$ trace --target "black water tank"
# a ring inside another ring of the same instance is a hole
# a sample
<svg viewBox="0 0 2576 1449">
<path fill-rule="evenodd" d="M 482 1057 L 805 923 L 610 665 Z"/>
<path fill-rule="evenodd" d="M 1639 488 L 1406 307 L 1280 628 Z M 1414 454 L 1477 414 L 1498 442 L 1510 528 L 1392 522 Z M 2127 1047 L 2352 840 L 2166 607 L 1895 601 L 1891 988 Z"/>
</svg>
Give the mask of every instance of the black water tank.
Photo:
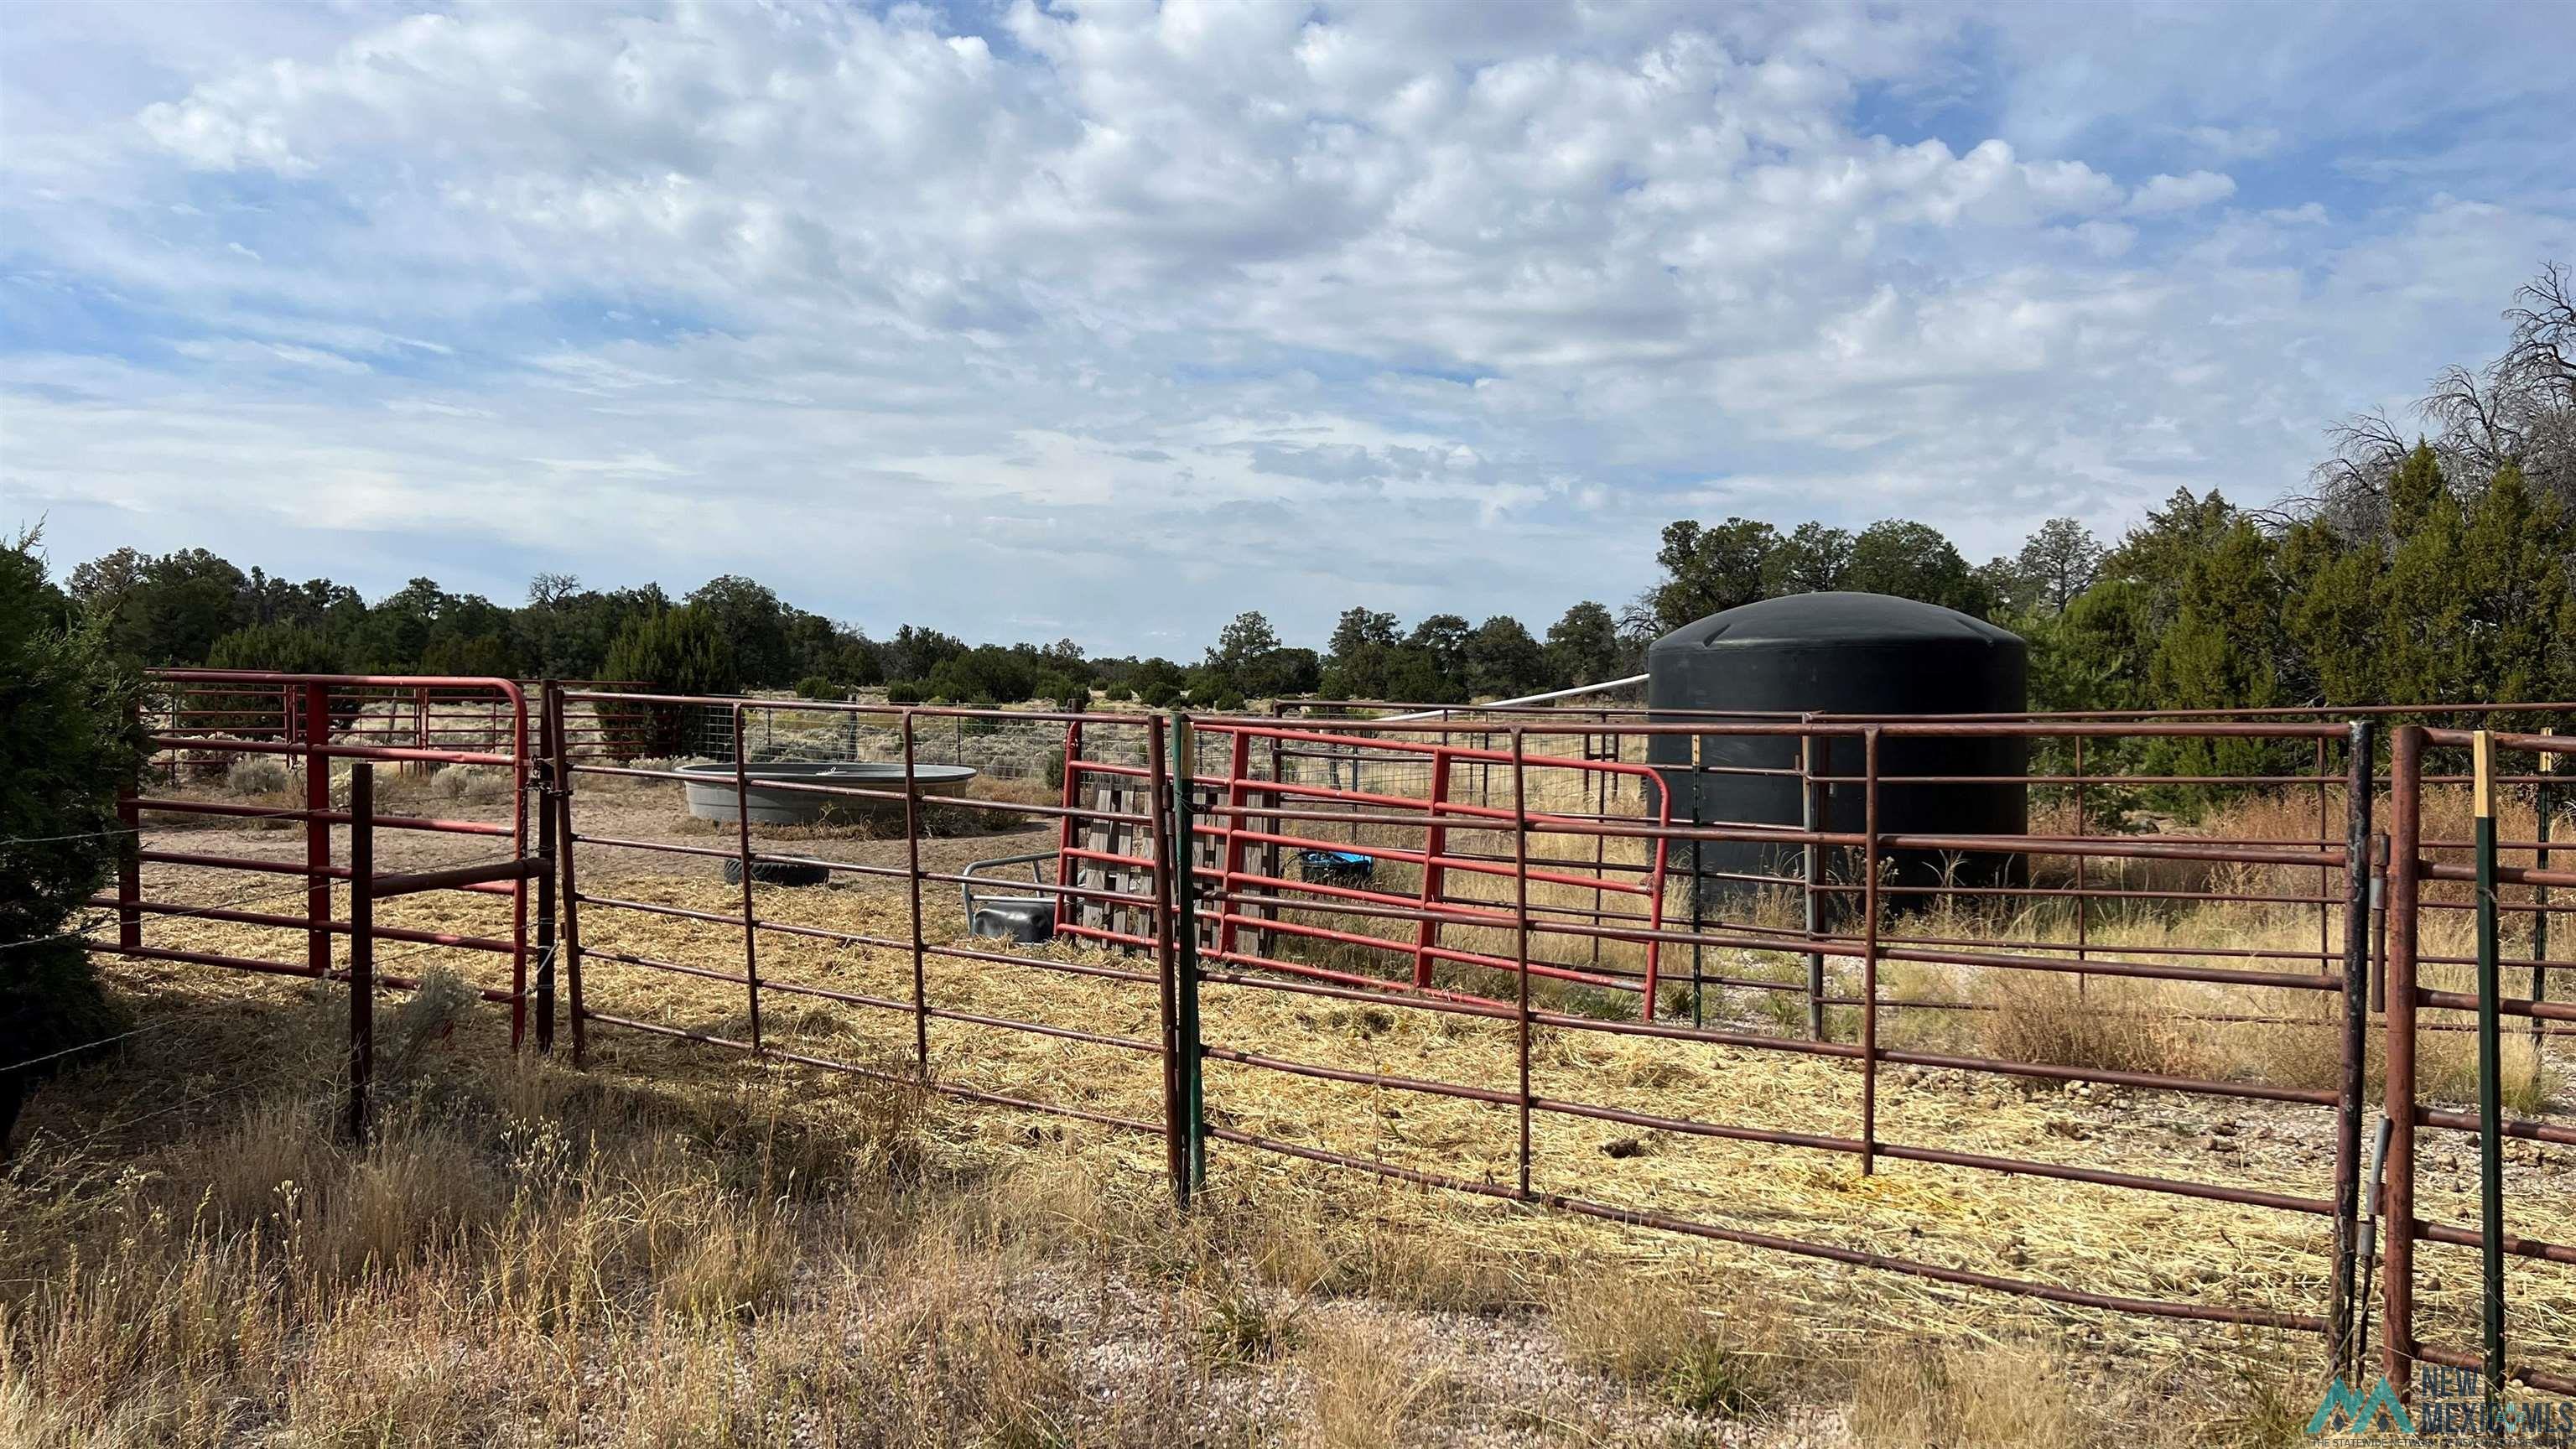
<svg viewBox="0 0 2576 1449">
<path fill-rule="evenodd" d="M 1756 715 L 1826 713 L 1874 718 L 2023 711 L 2026 707 L 2026 646 L 2018 636 L 1975 617 L 1935 605 L 1873 593 L 1824 592 L 1754 602 L 1701 619 L 1658 639 L 1648 650 L 1648 707 L 1656 722 L 1683 722 L 1686 709 Z M 1887 833 L 2022 834 L 2027 829 L 2026 740 L 2013 735 L 1969 738 L 1881 738 L 1879 828 Z M 1802 816 L 1800 780 L 1782 775 L 1697 774 L 1668 769 L 1674 819 L 1798 826 Z M 2018 885 L 2026 879 L 2026 858 L 2002 853 L 1891 852 L 1897 885 Z M 1759 888 L 1728 876 L 1797 876 L 1800 850 L 1760 843 L 1707 842 L 1697 855 L 1707 900 Z M 1797 770 L 1800 745 L 1795 737 L 1702 734 L 1702 765 Z M 1857 831 L 1864 823 L 1861 785 L 1818 785 L 1819 829 Z M 1816 775 L 1858 778 L 1864 769 L 1860 739 L 1817 737 L 1814 746 Z M 1651 736 L 1647 760 L 1661 766 L 1689 766 L 1690 736 Z M 1857 860 L 1829 850 L 1819 873 L 1824 880 L 1857 881 Z M 1905 777 L 2006 776 L 1996 783 L 1904 784 Z M 1685 844 L 1673 856 L 1684 867 L 1693 859 Z"/>
</svg>

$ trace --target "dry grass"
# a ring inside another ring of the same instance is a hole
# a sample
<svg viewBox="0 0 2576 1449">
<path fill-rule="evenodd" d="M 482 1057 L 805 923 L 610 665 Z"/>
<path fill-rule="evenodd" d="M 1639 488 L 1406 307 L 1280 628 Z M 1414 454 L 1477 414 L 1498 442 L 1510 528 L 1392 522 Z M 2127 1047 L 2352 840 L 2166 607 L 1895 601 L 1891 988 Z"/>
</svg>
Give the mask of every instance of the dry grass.
<svg viewBox="0 0 2576 1449">
<path fill-rule="evenodd" d="M 5 1250 L 13 1289 L 1 1330 L 0 1440 L 14 1444 L 383 1443 L 772 1443 L 827 1416 L 839 1427 L 823 1443 L 1059 1442 L 1088 1415 L 1048 1344 L 1055 1331 L 1010 1301 L 1011 1256 L 961 1235 L 899 1170 L 920 1152 L 886 1139 L 922 1125 L 908 1104 L 876 1116 L 859 1104 L 855 1159 L 800 1141 L 759 1093 L 729 1120 L 540 1069 L 503 1065 L 501 1075 L 416 1094 L 387 1113 L 367 1148 L 342 1146 L 321 1108 L 297 1101 L 258 1104 L 208 1134 L 175 1140 L 112 1175 L 73 1149 L 40 1139 L 9 1177 Z M 840 1176 L 827 1184 L 800 1174 L 807 1159 Z M 542 1105 L 541 1117 L 514 1116 L 509 1103 Z"/>
<path fill-rule="evenodd" d="M 1868 1449 L 1921 1449 L 1925 1446 L 2031 1446 L 2035 1449 L 2068 1449 L 2088 1441 L 2066 1366 L 2056 1353 L 2034 1346 L 1999 1344 L 1965 1346 L 1916 1341 L 1895 1343 L 1868 1361 L 1856 1383 L 1849 1419 L 1855 1440 Z"/>
<path fill-rule="evenodd" d="M 1439 1418 L 1447 1380 L 1438 1367 L 1428 1364 L 1419 1335 L 1403 1325 L 1362 1317 L 1315 1336 L 1297 1358 L 1307 1380 L 1308 1410 L 1297 1443 L 1310 1449 L 1387 1449 L 1425 1436 L 1424 1431 Z"/>
<path fill-rule="evenodd" d="M 2322 1301 L 2329 1237 L 2323 1219 L 1998 1174 L 1890 1163 L 1862 1179 L 1847 1158 L 1631 1129 L 1542 1114 L 1534 1122 L 1539 1187 L 1756 1231 L 1814 1238 L 1980 1271 L 2154 1297 L 2309 1307 Z M 1221 1148 L 1212 1191 L 1224 1226 L 1213 1237 L 1262 1283 L 1299 1294 L 1368 1294 L 1421 1309 L 1511 1313 L 1534 1306 L 1572 1245 L 1654 1240 Z M 2193 1098 L 2031 1091 L 2010 1081 L 1900 1070 L 1881 1075 L 1878 1123 L 1886 1140 L 2307 1195 L 2327 1190 L 2329 1114 Z M 1548 1029 L 1534 1034 L 1534 1084 L 1539 1094 L 1719 1123 L 1847 1134 L 1858 1122 L 1857 1076 L 1847 1062 Z M 1510 1111 L 1477 1103 L 1350 1087 L 1213 1062 L 1208 1098 L 1219 1121 L 1272 1136 L 1481 1180 L 1510 1181 L 1516 1144 Z M 1513 1085 L 1509 1025 L 1213 986 L 1206 995 L 1211 1040 L 1311 1061 L 1496 1089 Z M 961 1085 L 1149 1119 L 1159 1112 L 1159 1073 L 1150 1057 L 937 1019 L 930 1030 L 936 1070 Z M 1734 1270 L 1799 1311 L 1884 1324 L 2005 1322 L 2026 1310 L 2017 1302 L 1749 1250 L 1731 1254 Z M 930 958 L 926 978 L 935 1005 L 1151 1040 L 1156 1012 L 1151 988 Z M 587 990 L 594 1009 L 738 1037 L 747 1029 L 742 988 L 592 961 Z M 842 1061 L 909 1061 L 908 1016 L 765 992 L 768 1039 Z M 903 953 L 782 935 L 762 938 L 763 980 L 908 999 L 911 963 Z M 673 961 L 738 962 L 740 932 L 724 926 L 598 910 L 584 914 L 585 942 Z M 592 1044 L 604 1068 L 718 1089 L 745 1079 L 747 1065 L 729 1054 L 599 1030 Z M 900 938 L 903 897 L 880 889 L 761 889 L 763 916 Z M 2557 1242 L 2576 1232 L 2563 1153 L 2515 1158 L 2517 1230 Z M 2438 1221 L 2474 1222 L 2473 1163 L 2430 1138 L 2419 1198 Z M 2209 1352 L 2209 1334 L 2172 1325 L 2075 1313 L 2119 1351 L 2163 1358 Z M 2527 1263 L 2536 1292 L 2515 1299 L 2517 1336 L 2535 1345 L 2576 1341 L 2576 1322 L 2536 1288 L 2566 1270 Z M 1062 1132 L 1044 1120 L 996 1111 L 974 1117 L 973 1141 L 1008 1152 L 1046 1151 Z M 620 892 L 721 914 L 739 908 L 739 893 L 712 880 L 644 880 Z M 1888 1012 L 1890 1036 L 1981 1028 L 1992 1012 Z M 397 923 L 465 928 L 491 904 L 424 896 Z M 2426 1294 L 2427 1322 L 2456 1333 L 2474 1297 L 2437 1287 Z M 2216 1037 L 2230 1054 L 2310 1027 L 2230 1029 Z M 247 948 L 250 929 L 191 924 L 219 949 Z M 1890 990 L 1929 990 L 1948 977 L 1923 967 Z M 1149 1172 L 1156 1150 L 1140 1141 L 1121 1160 Z M 2131 988 L 2096 977 L 2082 1000 Z M 1106 961 L 1060 944 L 1031 954 Z M 2061 978 L 1988 973 L 2003 986 Z M 2053 1013 L 2030 1008 L 2016 1019 L 2033 1031 Z M 2135 1053 L 2115 1036 L 2098 1050 Z"/>
<path fill-rule="evenodd" d="M 1686 1443 L 1746 1416 L 1760 1433 L 1805 1402 L 1837 1403 L 1873 1351 L 1876 1310 L 1798 1325 L 1738 1265 L 1638 1264 L 1642 1244 L 1498 1210 L 1425 1218 L 1439 1198 L 1305 1174 L 1287 1192 L 1213 1190 L 1201 1212 L 1175 1216 L 1154 1177 L 1108 1140 L 994 1137 L 987 1116 L 901 1086 L 842 1081 L 812 1091 L 783 1076 L 660 1086 L 451 1049 L 411 1075 L 363 1149 L 337 1140 L 328 1093 L 330 1061 L 285 1013 L 231 1020 L 184 1047 L 252 1046 L 288 1063 L 268 1099 L 125 1139 L 113 1158 L 63 1135 L 85 1111 L 129 1096 L 152 1068 L 133 1059 L 76 1077 L 40 1106 L 46 1123 L 0 1187 L 0 1441 L 14 1445 L 902 1444 L 1589 1442 L 1608 1425 L 1678 1425 Z M 1457 1325 L 1528 1320 L 1548 1335 L 1492 1362 Z M 2085 1421 L 2107 1443 L 2115 1421 Z"/>
<path fill-rule="evenodd" d="M 271 1100 L 136 1153 L 125 1178 L 58 1144 L 34 1150 L 0 1202 L 0 1438 L 42 1443 L 368 1442 L 831 1443 L 1478 1442 L 1488 1397 L 1541 1439 L 1591 1434 L 1529 1425 L 1678 1423 L 1679 1442 L 1850 1400 L 1851 1431 L 1871 1443 L 2208 1442 L 2305 1394 L 2310 1342 L 2062 1311 L 1731 1246 L 1682 1253 L 1671 1239 L 1222 1148 L 1199 1211 L 1176 1217 L 1160 1197 L 1154 1144 L 602 1029 L 587 1078 L 482 1059 L 489 1020 L 419 1032 L 379 1142 L 356 1153 L 329 1138 L 327 1022 L 306 1031 Z M 1540 1116 L 1539 1187 L 1741 1227 L 2112 1292 L 2314 1308 L 2326 1269 L 2323 1219 L 1896 1162 L 1862 1178 L 1844 1158 Z M 1963 1007 L 1885 1012 L 1885 1040 L 2059 1062 L 2306 1085 L 2332 1082 L 2335 1032 L 2278 992 L 1887 962 L 1882 993 Z M 2313 1195 L 2324 1188 L 2325 1115 L 2160 1095 L 2043 1093 L 1948 1073 L 1885 1073 L 1879 1091 L 1885 1139 Z M 1833 1060 L 1546 1029 L 1533 1042 L 1538 1093 L 1714 1122 L 1844 1134 L 1857 1126 L 1856 1074 Z M 1476 1179 L 1509 1181 L 1515 1144 L 1509 1109 L 1211 1065 L 1212 1110 L 1235 1127 Z M 1508 1089 L 1512 1033 L 1494 1023 L 1210 987 L 1210 1039 L 1342 1067 Z M 936 1019 L 933 1068 L 955 1084 L 1151 1118 L 1160 1086 L 1150 1057 Z M 931 958 L 929 998 L 942 1007 L 1151 1039 L 1152 988 Z M 2145 904 L 2086 917 L 2087 947 L 2142 961 L 2178 945 L 2314 950 L 2313 909 Z M 762 1002 L 769 1041 L 841 1060 L 910 1064 L 910 1018 L 774 990 Z M 742 987 L 591 962 L 593 1008 L 737 1037 L 748 1029 Z M 908 999 L 909 955 L 782 934 L 761 939 L 763 979 Z M 1456 1350 L 1456 1321 L 1538 1324 L 1591 1397 L 1571 1411 Z M 599 910 L 582 919 L 590 945 L 738 970 L 739 928 Z M 764 917 L 892 937 L 908 933 L 901 891 L 759 889 Z M 1904 919 L 1904 936 L 2073 943 L 2066 913 L 1992 910 L 1958 897 Z M 2517 1261 L 2514 1338 L 2544 1358 L 2576 1344 L 2566 1269 Z M 2553 1149 L 2510 1166 L 2516 1230 L 2557 1242 L 2576 1234 L 2567 1162 Z M 2427 1335 L 2461 1342 L 2474 1313 L 2459 1251 L 2428 1244 Z M 1802 995 L 1711 988 L 1710 1016 L 1740 1029 L 1803 1035 Z M 154 943 L 291 957 L 301 936 L 199 921 L 154 924 Z M 2434 1220 L 2474 1222 L 2468 1164 L 2431 1137 L 2419 1201 Z M 423 896 L 386 904 L 388 923 L 491 933 L 498 902 Z M 619 894 L 726 914 L 740 894 L 700 876 L 620 882 Z M 2426 1090 L 2465 1097 L 2468 1035 L 2425 1035 Z M 1796 950 L 1705 953 L 1711 972 L 1803 981 Z M 2558 1066 L 2512 1039 L 2519 1111 L 2552 1106 Z M 281 987 L 170 965 L 133 976 L 274 1002 Z M 1635 999 L 1544 984 L 1533 995 L 1577 1014 L 1634 1014 Z M 2426 955 L 2465 955 L 2465 913 L 2428 916 Z M 1795 902 L 1775 893 L 1734 926 L 1794 926 Z M 2280 869 L 2231 883 L 2315 892 L 2315 872 Z M 1504 934 L 1459 927 L 1445 940 L 1484 951 Z M 2138 887 L 2182 879 L 2162 862 L 2122 877 Z M 1589 961 L 1588 942 L 1542 937 L 1571 965 Z M 1998 1374 L 2036 1387 L 1971 1403 Z M 1130 965 L 1059 944 L 1031 955 Z M 2178 1014 L 2282 1018 L 2176 1024 Z"/>
<path fill-rule="evenodd" d="M 1583 1273 L 1566 1278 L 1551 1295 L 1550 1318 L 1576 1363 L 1635 1386 L 1687 1413 L 1737 1419 L 1778 1401 L 1799 1385 L 1801 1365 L 1810 1351 L 1769 1299 L 1755 1296 L 1714 1304 L 1670 1279 L 1625 1272 Z"/>
<path fill-rule="evenodd" d="M 2086 990 L 2071 978 L 2045 976 L 2011 983 L 2010 991 L 1994 991 L 1984 1003 L 1989 1009 L 1973 1016 L 1983 1054 L 1999 1060 L 2171 1075 L 2191 1075 L 2201 1063 L 2189 1027 L 2161 1010 L 2154 991 L 2114 977 Z"/>
</svg>

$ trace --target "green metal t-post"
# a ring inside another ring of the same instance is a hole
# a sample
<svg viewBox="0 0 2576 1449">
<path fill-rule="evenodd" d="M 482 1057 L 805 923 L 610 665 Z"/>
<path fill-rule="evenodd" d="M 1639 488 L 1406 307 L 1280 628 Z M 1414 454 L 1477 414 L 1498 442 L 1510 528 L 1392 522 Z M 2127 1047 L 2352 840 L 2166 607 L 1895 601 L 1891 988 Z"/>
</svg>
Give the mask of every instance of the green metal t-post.
<svg viewBox="0 0 2576 1449">
<path fill-rule="evenodd" d="M 2504 1375 L 2503 1252 L 2499 995 L 2500 987 L 2497 882 L 2497 836 L 2492 735 L 2481 729 L 2473 737 L 2478 1020 L 2477 1026 L 2482 1266 L 2483 1270 L 2484 1390 L 2490 1401 L 2501 1395 Z"/>
<path fill-rule="evenodd" d="M 1695 835 L 1691 842 L 1691 877 L 1690 890 L 1693 942 L 1691 948 L 1691 1005 L 1693 1029 L 1705 1027 L 1704 997 L 1705 981 L 1703 946 L 1698 938 L 1705 928 L 1704 897 L 1706 882 L 1702 840 Z M 1689 777 L 1690 822 L 1695 829 L 1703 824 L 1701 798 L 1702 790 L 1705 735 L 1694 734 L 1689 737 L 1690 772 Z M 1667 844 L 1659 841 L 1656 848 L 1660 850 L 1670 849 Z"/>
<path fill-rule="evenodd" d="M 2544 872 L 2550 868 L 2553 821 L 2558 807 L 2554 785 L 2557 753 L 2542 752 L 2538 761 L 2541 778 L 2535 789 L 2536 837 L 2535 868 Z M 2535 1002 L 2547 1000 L 2547 976 L 2549 955 L 2550 887 L 2544 883 L 2533 886 L 2534 912 L 2532 938 L 2531 997 Z M 2542 1059 L 2546 1030 L 2542 1017 L 2535 1012 L 2531 1022 L 2531 1037 L 2535 1061 Z M 2542 734 L 2555 734 L 2555 726 L 2543 728 Z"/>
<path fill-rule="evenodd" d="M 1190 720 L 1177 708 L 1172 713 L 1174 879 L 1176 1006 L 1177 1025 L 1184 1078 L 1184 1127 L 1189 1188 L 1195 1194 L 1206 1178 L 1206 1144 L 1204 1094 L 1204 1057 L 1200 1026 L 1198 936 L 1196 922 L 1196 843 L 1193 793 L 1194 743 Z"/>
</svg>

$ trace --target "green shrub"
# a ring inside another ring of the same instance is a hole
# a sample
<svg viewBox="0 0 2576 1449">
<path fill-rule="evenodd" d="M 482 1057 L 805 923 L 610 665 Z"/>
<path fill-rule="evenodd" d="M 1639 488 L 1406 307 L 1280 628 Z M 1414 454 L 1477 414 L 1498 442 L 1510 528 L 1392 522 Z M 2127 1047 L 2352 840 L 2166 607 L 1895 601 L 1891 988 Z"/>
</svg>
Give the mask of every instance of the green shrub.
<svg viewBox="0 0 2576 1449">
<path fill-rule="evenodd" d="M 929 674 L 926 683 L 932 693 L 958 699 L 1016 702 L 1031 698 L 1039 689 L 1039 669 L 1031 656 L 1000 646 L 984 645 L 939 663 Z"/>
<path fill-rule="evenodd" d="M 713 616 L 693 605 L 631 618 L 611 643 L 603 667 L 607 678 L 642 682 L 644 693 L 690 695 L 732 695 L 741 687 L 738 663 L 729 640 Z M 601 732 L 611 757 L 624 762 L 640 755 L 686 754 L 684 737 L 688 706 L 656 704 L 629 709 L 620 708 L 603 715 Z"/>
<path fill-rule="evenodd" d="M 41 1056 L 113 1035 L 116 1015 L 91 968 L 83 942 L 63 936 L 73 912 L 108 880 L 131 838 L 120 830 L 115 804 L 119 786 L 132 779 L 140 757 L 130 712 L 138 682 L 111 656 L 103 630 L 93 622 L 76 627 L 69 604 L 47 579 L 37 535 L 32 529 L 0 551 L 0 1024 L 1 1055 L 12 1061 Z M 71 1059 L 0 1073 L 0 1154 L 27 1092 L 39 1076 Z"/>
<path fill-rule="evenodd" d="M 297 674 L 331 674 L 343 672 L 346 662 L 334 644 L 319 631 L 308 626 L 279 622 L 237 629 L 215 639 L 205 659 L 207 668 Z M 222 732 L 257 739 L 279 738 L 285 731 L 284 702 L 276 687 L 238 693 L 211 693 L 198 697 L 196 705 L 219 713 L 211 715 Z M 330 695 L 331 729 L 344 729 L 360 708 L 359 698 L 344 691 Z"/>
<path fill-rule="evenodd" d="M 273 756 L 248 755 L 236 761 L 224 772 L 225 791 L 236 796 L 255 797 L 285 793 L 294 780 L 285 762 Z"/>
<path fill-rule="evenodd" d="M 1115 685 L 1104 691 L 1104 697 L 1108 702 L 1123 703 L 1136 699 L 1135 691 L 1124 685 Z"/>
<path fill-rule="evenodd" d="M 495 632 L 466 637 L 444 636 L 433 639 L 422 652 L 419 664 L 420 672 L 429 674 L 510 679 L 519 677 L 525 672 L 518 653 L 505 635 Z"/>
<path fill-rule="evenodd" d="M 207 668 L 312 674 L 342 673 L 344 661 L 330 639 L 310 626 L 279 622 L 237 629 L 214 640 L 205 659 Z"/>
<path fill-rule="evenodd" d="M 898 681 L 886 685 L 887 702 L 892 705 L 920 705 L 925 699 L 925 687 L 920 681 Z"/>
<path fill-rule="evenodd" d="M 1181 691 L 1177 682 L 1158 678 L 1148 682 L 1138 692 L 1137 697 L 1149 707 L 1160 708 L 1168 705 L 1180 696 Z"/>
<path fill-rule="evenodd" d="M 443 767 L 430 777 L 430 788 L 434 794 L 445 799 L 484 803 L 508 798 L 511 787 L 506 772 L 487 767 L 458 764 Z"/>
</svg>

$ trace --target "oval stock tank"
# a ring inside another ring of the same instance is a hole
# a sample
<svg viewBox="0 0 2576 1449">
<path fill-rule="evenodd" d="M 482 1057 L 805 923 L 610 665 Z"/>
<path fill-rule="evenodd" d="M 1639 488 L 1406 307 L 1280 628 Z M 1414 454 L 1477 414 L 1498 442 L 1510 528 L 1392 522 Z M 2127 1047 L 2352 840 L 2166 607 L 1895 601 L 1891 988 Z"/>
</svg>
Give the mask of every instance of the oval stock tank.
<svg viewBox="0 0 2576 1449">
<path fill-rule="evenodd" d="M 1704 618 L 1660 638 L 1648 650 L 1650 716 L 1658 723 L 1688 722 L 1694 710 L 1789 722 L 1811 712 L 1887 720 L 1910 716 L 2022 712 L 2026 707 L 2026 647 L 2020 636 L 1941 606 L 1873 593 L 1824 592 L 1759 601 Z M 1881 739 L 1879 825 L 1882 833 L 2021 834 L 2027 830 L 2026 739 L 2016 736 Z M 1712 734 L 1651 736 L 1647 755 L 1671 790 L 1673 820 L 1797 827 L 1803 822 L 1798 737 Z M 1753 877 L 1797 877 L 1801 847 L 1752 842 L 1703 842 L 1676 842 L 1672 863 L 1686 873 L 1696 868 L 1705 900 L 1760 890 Z M 2012 853 L 1887 852 L 1894 872 L 1881 880 L 1902 887 L 2019 884 L 2026 880 L 2026 858 Z M 1863 827 L 1863 752 L 1860 738 L 1817 736 L 1812 743 L 1811 774 L 1852 781 L 1813 785 L 1817 829 L 1855 831 Z M 1821 851 L 1820 878 L 1828 883 L 1857 883 L 1858 851 Z M 1984 783 L 1905 783 L 1909 777 L 1996 776 Z M 1773 770 L 1780 774 L 1707 773 L 1708 766 Z M 1855 891 L 1828 895 L 1838 917 Z M 1699 741 L 1701 772 L 1690 769 L 1693 738 Z M 1905 891 L 1887 903 L 1899 909 L 1919 894 Z"/>
</svg>

